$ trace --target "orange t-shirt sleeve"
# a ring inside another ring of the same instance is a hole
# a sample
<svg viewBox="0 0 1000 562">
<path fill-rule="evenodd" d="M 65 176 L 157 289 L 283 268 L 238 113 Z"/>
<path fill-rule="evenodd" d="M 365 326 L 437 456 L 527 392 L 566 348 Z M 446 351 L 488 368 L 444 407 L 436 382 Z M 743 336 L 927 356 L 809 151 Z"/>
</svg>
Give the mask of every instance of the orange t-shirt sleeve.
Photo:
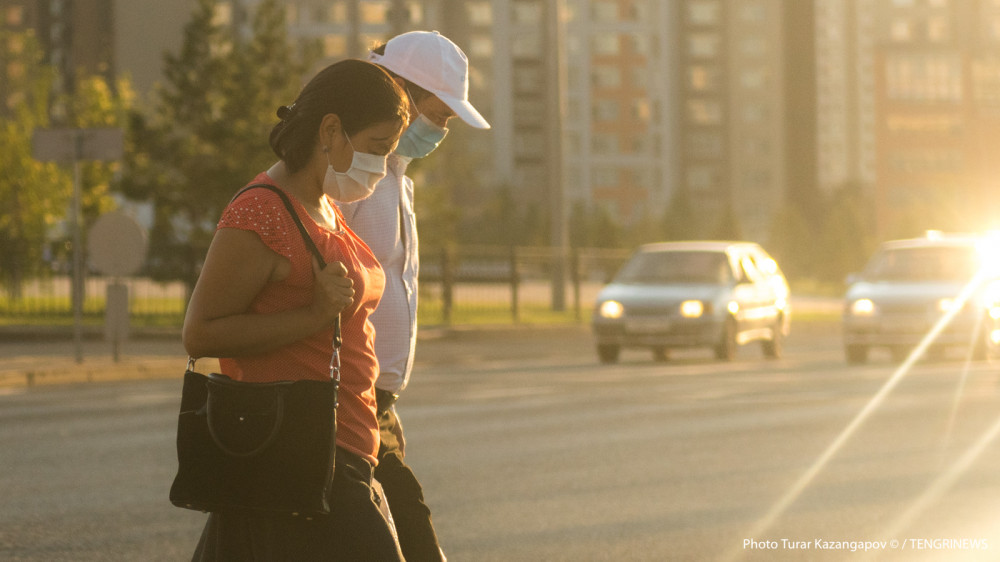
<svg viewBox="0 0 1000 562">
<path fill-rule="evenodd" d="M 255 232 L 264 244 L 274 252 L 291 260 L 293 259 L 293 240 L 298 240 L 301 236 L 289 212 L 277 194 L 265 188 L 255 188 L 243 193 L 226 207 L 216 228 L 233 228 Z"/>
</svg>

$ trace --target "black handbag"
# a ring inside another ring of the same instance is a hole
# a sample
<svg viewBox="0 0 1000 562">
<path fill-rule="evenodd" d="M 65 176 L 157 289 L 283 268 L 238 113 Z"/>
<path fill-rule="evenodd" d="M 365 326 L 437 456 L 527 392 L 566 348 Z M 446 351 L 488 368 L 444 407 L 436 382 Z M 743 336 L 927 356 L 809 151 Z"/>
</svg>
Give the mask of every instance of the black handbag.
<svg viewBox="0 0 1000 562">
<path fill-rule="evenodd" d="M 194 359 L 189 359 L 185 374 L 177 430 L 178 471 L 170 490 L 170 500 L 175 506 L 208 512 L 235 512 L 257 516 L 294 516 L 311 517 L 329 514 L 335 460 L 341 337 L 339 316 L 335 324 L 329 381 L 306 380 L 265 383 L 245 383 L 214 373 L 206 375 L 194 371 Z M 277 192 L 294 219 L 310 251 L 322 267 L 326 264 L 284 192 L 267 184 L 255 184 L 240 191 L 261 187 Z"/>
</svg>

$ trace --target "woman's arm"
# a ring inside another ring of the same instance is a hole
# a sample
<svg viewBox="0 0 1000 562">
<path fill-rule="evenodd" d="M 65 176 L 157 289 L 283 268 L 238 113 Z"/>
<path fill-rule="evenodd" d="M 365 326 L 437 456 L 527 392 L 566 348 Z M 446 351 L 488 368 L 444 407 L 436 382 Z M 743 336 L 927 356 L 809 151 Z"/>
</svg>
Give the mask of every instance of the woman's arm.
<svg viewBox="0 0 1000 562">
<path fill-rule="evenodd" d="M 331 325 L 341 310 L 352 302 L 352 284 L 343 265 L 335 262 L 322 271 L 314 265 L 317 286 L 313 302 L 306 306 L 273 314 L 257 314 L 248 312 L 254 299 L 267 284 L 282 280 L 289 274 L 290 266 L 288 260 L 269 249 L 254 232 L 222 227 L 216 232 L 187 310 L 183 330 L 183 341 L 186 350 L 191 357 L 235 357 L 265 353 L 300 340 Z"/>
</svg>

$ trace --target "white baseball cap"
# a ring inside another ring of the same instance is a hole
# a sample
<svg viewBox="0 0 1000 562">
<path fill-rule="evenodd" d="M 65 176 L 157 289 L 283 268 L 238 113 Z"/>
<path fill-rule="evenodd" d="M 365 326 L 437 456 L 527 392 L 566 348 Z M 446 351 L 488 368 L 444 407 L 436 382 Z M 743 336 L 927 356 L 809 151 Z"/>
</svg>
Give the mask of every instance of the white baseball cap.
<svg viewBox="0 0 1000 562">
<path fill-rule="evenodd" d="M 369 60 L 404 78 L 436 96 L 450 108 L 464 121 L 475 128 L 488 129 L 490 125 L 468 100 L 468 59 L 462 50 L 454 43 L 435 31 L 413 31 L 398 35 L 387 42 L 382 56 L 371 51 Z"/>
</svg>

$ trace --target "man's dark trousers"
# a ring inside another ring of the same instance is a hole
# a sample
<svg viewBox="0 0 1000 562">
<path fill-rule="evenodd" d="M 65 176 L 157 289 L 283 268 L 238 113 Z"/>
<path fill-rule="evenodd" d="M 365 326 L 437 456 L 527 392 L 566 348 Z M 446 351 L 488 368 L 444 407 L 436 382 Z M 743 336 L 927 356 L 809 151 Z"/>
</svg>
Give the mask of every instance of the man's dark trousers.
<svg viewBox="0 0 1000 562">
<path fill-rule="evenodd" d="M 381 441 L 378 456 L 378 463 L 373 475 L 381 484 L 395 524 L 401 549 L 407 562 L 439 561 L 443 559 L 431 518 L 430 510 L 425 503 L 422 488 L 409 466 L 405 464 L 397 433 L 401 433 L 397 427 L 399 423 L 394 410 L 390 407 L 379 415 L 380 437 Z"/>
</svg>

